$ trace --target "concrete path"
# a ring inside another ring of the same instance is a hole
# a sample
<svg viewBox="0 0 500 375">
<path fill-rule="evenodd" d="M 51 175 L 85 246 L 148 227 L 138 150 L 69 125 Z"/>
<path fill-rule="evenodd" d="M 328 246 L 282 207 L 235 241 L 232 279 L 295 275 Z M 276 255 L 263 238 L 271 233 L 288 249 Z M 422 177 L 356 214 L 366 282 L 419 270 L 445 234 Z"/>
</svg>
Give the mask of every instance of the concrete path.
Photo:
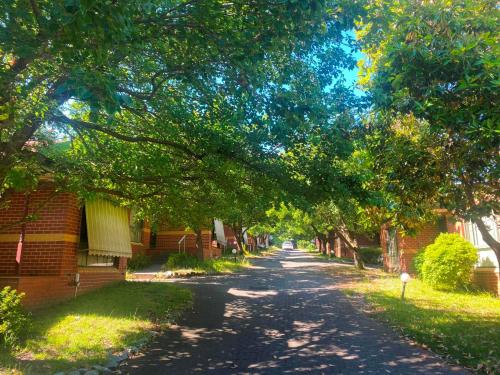
<svg viewBox="0 0 500 375">
<path fill-rule="evenodd" d="M 336 289 L 332 279 L 320 269 L 333 264 L 299 251 L 281 251 L 277 255 L 253 261 L 256 267 L 238 275 L 199 278 L 176 282 L 193 288 L 196 296 L 194 309 L 186 314 L 176 327 L 155 340 L 145 354 L 129 360 L 121 369 L 124 374 L 369 374 L 466 374 L 463 369 L 450 367 L 435 355 L 409 343 L 399 337 L 390 329 L 355 309 L 340 290 Z"/>
</svg>

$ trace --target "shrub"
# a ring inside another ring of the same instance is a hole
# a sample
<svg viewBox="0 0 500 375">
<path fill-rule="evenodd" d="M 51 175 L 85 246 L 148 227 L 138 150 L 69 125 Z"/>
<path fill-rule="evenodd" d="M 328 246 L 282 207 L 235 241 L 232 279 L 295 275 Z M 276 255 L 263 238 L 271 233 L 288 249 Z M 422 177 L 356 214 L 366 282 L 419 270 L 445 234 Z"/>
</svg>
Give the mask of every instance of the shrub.
<svg viewBox="0 0 500 375">
<path fill-rule="evenodd" d="M 171 254 L 168 259 L 166 264 L 166 268 L 172 270 L 182 268 L 195 268 L 199 267 L 200 263 L 199 259 L 195 256 L 183 253 Z"/>
<path fill-rule="evenodd" d="M 316 249 L 316 246 L 309 241 L 307 240 L 298 240 L 297 244 L 299 249 L 303 249 L 311 251 Z"/>
<path fill-rule="evenodd" d="M 417 252 L 412 261 L 412 266 L 417 276 L 421 277 L 422 275 L 422 268 L 425 257 L 425 248 L 422 248 Z"/>
<path fill-rule="evenodd" d="M 422 281 L 437 289 L 457 289 L 466 287 L 470 284 L 473 268 L 477 260 L 477 251 L 472 244 L 455 234 L 441 233 L 434 243 L 425 248 L 421 269 Z"/>
<path fill-rule="evenodd" d="M 184 269 L 190 269 L 208 273 L 210 274 L 236 271 L 244 267 L 249 264 L 244 257 L 238 256 L 235 261 L 234 255 L 214 259 L 200 260 L 195 256 L 181 253 L 179 254 L 172 254 L 169 258 L 165 266 L 165 269 L 173 270 Z"/>
<path fill-rule="evenodd" d="M 17 346 L 29 328 L 30 324 L 29 319 L 21 304 L 24 293 L 19 293 L 13 288 L 6 286 L 0 292 L 0 337 L 3 342 L 4 347 L 9 348 L 13 348 Z"/>
<path fill-rule="evenodd" d="M 380 263 L 380 258 L 382 254 L 382 249 L 378 247 L 364 247 L 359 249 L 360 256 L 364 263 L 371 264 L 376 264 Z"/>
<path fill-rule="evenodd" d="M 132 256 L 132 258 L 128 260 L 127 265 L 128 270 L 133 271 L 145 268 L 151 264 L 151 258 L 145 254 L 141 252 L 142 253 L 137 253 Z"/>
</svg>

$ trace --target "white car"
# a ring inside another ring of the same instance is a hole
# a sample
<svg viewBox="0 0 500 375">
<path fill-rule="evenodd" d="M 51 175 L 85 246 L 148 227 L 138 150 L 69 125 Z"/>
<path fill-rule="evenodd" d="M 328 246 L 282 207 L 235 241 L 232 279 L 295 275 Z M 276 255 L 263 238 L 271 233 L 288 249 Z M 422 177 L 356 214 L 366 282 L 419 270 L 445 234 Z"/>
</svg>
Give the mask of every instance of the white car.
<svg viewBox="0 0 500 375">
<path fill-rule="evenodd" d="M 293 250 L 294 248 L 293 243 L 290 241 L 284 241 L 282 244 L 282 249 L 285 250 Z"/>
</svg>

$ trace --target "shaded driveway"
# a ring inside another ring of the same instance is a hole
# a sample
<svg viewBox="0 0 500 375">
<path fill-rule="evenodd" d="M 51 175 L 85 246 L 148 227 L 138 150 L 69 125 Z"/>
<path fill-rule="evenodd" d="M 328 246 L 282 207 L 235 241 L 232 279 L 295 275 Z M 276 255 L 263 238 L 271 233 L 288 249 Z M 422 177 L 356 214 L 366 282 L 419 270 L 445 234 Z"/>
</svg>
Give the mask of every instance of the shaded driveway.
<svg viewBox="0 0 500 375">
<path fill-rule="evenodd" d="M 144 354 L 130 360 L 120 369 L 126 374 L 295 374 L 460 374 L 467 373 L 459 368 L 451 368 L 435 355 L 409 343 L 399 337 L 390 329 L 355 309 L 342 293 L 333 284 L 332 278 L 321 272 L 321 268 L 333 264 L 299 251 L 280 251 L 277 255 L 253 261 L 255 267 L 241 274 L 190 279 L 178 283 L 191 287 L 196 295 L 194 308 L 184 316 L 177 326 L 157 338 Z"/>
</svg>

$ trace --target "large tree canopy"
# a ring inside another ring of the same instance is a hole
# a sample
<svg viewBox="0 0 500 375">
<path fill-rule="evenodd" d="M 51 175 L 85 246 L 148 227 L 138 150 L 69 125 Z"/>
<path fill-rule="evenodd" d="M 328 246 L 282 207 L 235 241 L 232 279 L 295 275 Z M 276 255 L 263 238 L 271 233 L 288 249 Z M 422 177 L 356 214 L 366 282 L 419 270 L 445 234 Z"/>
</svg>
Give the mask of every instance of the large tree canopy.
<svg viewBox="0 0 500 375">
<path fill-rule="evenodd" d="M 370 4 L 360 35 L 367 58 L 364 67 L 364 82 L 372 94 L 375 115 L 371 118 L 372 135 L 370 141 L 374 171 L 392 193 L 400 207 L 396 207 L 396 211 L 403 206 L 419 210 L 432 203 L 445 208 L 460 218 L 473 220 L 478 226 L 485 240 L 495 251 L 500 260 L 500 244 L 490 234 L 480 217 L 500 212 L 498 183 L 500 174 L 498 166 L 500 138 L 498 129 L 499 115 L 498 19 L 500 12 L 496 2 L 488 0 L 468 1 L 403 1 L 377 1 Z"/>
<path fill-rule="evenodd" d="M 145 196 L 174 194 L 228 162 L 238 163 L 258 172 L 268 168 L 279 149 L 301 137 L 303 131 L 325 112 L 317 98 L 321 96 L 325 87 L 335 84 L 343 69 L 355 64 L 345 47 L 349 40 L 344 31 L 352 27 L 355 5 L 340 1 L 218 1 L 210 0 L 188 1 L 61 1 L 21 0 L 3 3 L 0 7 L 0 55 L 2 60 L 0 86 L 0 192 L 9 187 L 24 188 L 35 180 L 37 175 L 49 171 L 67 180 L 65 184 L 133 198 Z M 45 149 L 47 145 L 66 136 L 71 140 L 70 148 L 63 153 Z"/>
</svg>

